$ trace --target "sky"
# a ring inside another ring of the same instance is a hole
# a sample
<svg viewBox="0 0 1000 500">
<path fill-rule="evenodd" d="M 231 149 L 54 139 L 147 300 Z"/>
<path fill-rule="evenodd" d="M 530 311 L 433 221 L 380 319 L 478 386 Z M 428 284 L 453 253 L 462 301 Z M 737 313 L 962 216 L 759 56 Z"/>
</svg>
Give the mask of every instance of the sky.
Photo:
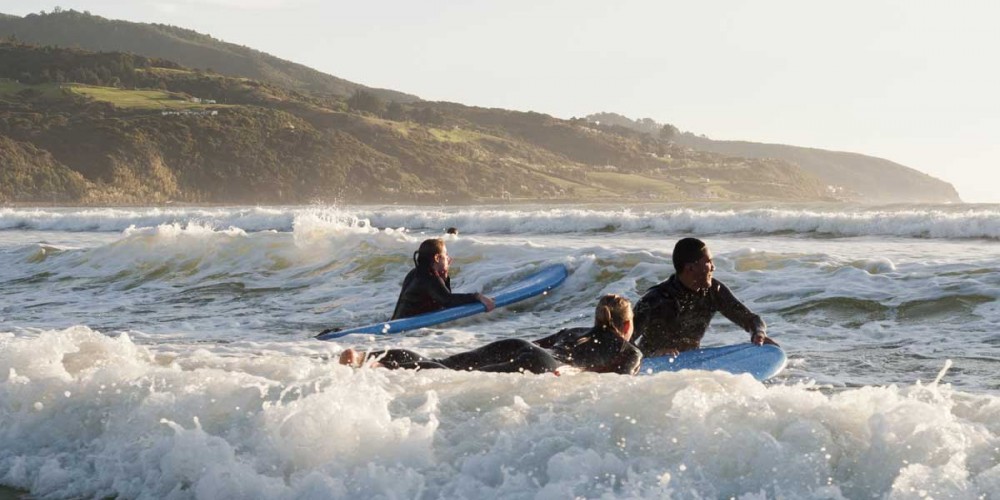
<svg viewBox="0 0 1000 500">
<path fill-rule="evenodd" d="M 953 184 L 965 202 L 1000 202 L 1000 2 L 993 0 L 932 1 L 926 0 L 702 0 L 451 0 L 57 0 L 0 0 L 0 12 L 19 15 L 62 7 L 116 19 L 177 25 L 269 53 L 361 84 L 406 92 L 430 100 L 544 113 L 563 118 L 614 111 L 632 118 L 649 118 L 716 139 L 777 143 L 861 153 L 889 159 Z"/>
</svg>

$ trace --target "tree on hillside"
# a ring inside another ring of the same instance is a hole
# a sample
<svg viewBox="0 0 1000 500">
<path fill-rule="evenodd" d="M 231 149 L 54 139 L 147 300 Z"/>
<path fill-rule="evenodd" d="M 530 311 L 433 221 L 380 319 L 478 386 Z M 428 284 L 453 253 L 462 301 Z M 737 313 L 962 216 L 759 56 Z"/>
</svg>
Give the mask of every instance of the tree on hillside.
<svg viewBox="0 0 1000 500">
<path fill-rule="evenodd" d="M 443 125 L 445 121 L 445 117 L 443 113 L 435 109 L 425 107 L 413 114 L 416 122 L 428 125 Z"/>
<path fill-rule="evenodd" d="M 373 93 L 362 90 L 357 90 L 347 101 L 348 106 L 353 110 L 358 111 L 365 111 L 380 116 L 385 110 L 386 105 L 384 101 Z"/>
<path fill-rule="evenodd" d="M 673 140 L 680 132 L 678 128 L 671 124 L 664 124 L 660 130 L 659 135 L 660 139 L 668 141 Z"/>
<path fill-rule="evenodd" d="M 648 117 L 635 121 L 641 131 L 645 132 L 652 136 L 656 134 L 661 128 L 658 122 Z"/>
<path fill-rule="evenodd" d="M 388 106 L 385 113 L 385 118 L 395 121 L 402 121 L 406 120 L 407 116 L 406 110 L 403 105 L 396 101 L 391 101 Z"/>
</svg>

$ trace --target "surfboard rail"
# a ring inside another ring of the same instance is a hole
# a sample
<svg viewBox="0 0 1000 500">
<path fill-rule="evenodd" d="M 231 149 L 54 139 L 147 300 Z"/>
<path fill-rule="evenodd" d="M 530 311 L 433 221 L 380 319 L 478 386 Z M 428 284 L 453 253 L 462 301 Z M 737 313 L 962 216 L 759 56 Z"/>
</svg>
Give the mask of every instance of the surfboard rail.
<svg viewBox="0 0 1000 500">
<path fill-rule="evenodd" d="M 315 337 L 320 340 L 331 340 L 358 333 L 387 335 L 430 326 L 485 312 L 487 311 L 484 304 L 477 302 L 402 319 L 381 322 L 345 330 L 324 332 Z M 546 267 L 530 275 L 492 293 L 496 308 L 503 307 L 547 292 L 563 283 L 568 276 L 568 269 L 562 264 L 555 264 Z"/>
<path fill-rule="evenodd" d="M 783 370 L 787 363 L 787 355 L 779 346 L 768 344 L 758 346 L 751 343 L 745 343 L 724 346 L 703 348 L 682 352 L 677 357 L 661 356 L 642 359 L 640 374 L 652 374 L 668 371 L 692 370 L 725 371 L 736 374 L 748 373 L 758 380 L 763 381 L 769 379 Z"/>
</svg>

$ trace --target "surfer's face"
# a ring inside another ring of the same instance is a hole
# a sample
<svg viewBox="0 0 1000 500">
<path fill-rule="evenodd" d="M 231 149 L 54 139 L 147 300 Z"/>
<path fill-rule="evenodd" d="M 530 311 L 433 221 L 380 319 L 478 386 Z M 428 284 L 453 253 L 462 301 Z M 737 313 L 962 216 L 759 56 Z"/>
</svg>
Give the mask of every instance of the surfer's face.
<svg viewBox="0 0 1000 500">
<path fill-rule="evenodd" d="M 711 284 L 715 267 L 710 251 L 706 248 L 701 259 L 693 263 L 687 265 L 687 269 L 690 282 L 698 289 L 708 288 Z"/>
<path fill-rule="evenodd" d="M 634 329 L 634 325 L 631 319 L 626 321 L 622 330 L 622 337 L 626 342 L 630 341 L 633 335 Z"/>
<path fill-rule="evenodd" d="M 434 262 L 434 270 L 439 273 L 447 273 L 449 269 L 452 258 L 448 254 L 446 248 L 443 248 L 441 253 L 435 255 Z"/>
</svg>

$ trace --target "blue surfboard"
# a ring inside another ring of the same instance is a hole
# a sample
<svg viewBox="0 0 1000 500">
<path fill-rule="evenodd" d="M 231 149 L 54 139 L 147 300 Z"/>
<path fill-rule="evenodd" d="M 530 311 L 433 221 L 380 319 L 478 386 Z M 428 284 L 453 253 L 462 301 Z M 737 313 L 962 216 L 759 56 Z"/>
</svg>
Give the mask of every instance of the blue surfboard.
<svg viewBox="0 0 1000 500">
<path fill-rule="evenodd" d="M 393 334 L 434 325 L 484 312 L 487 311 L 482 303 L 476 302 L 451 308 L 402 319 L 377 323 L 345 330 L 325 332 L 315 337 L 320 340 L 330 340 L 357 333 L 376 334 Z M 569 275 L 565 265 L 557 264 L 547 267 L 491 294 L 497 307 L 503 307 L 544 293 L 562 284 Z"/>
<path fill-rule="evenodd" d="M 759 346 L 749 343 L 734 345 L 696 349 L 680 353 L 677 357 L 662 356 L 643 359 L 640 373 L 649 374 L 667 371 L 694 370 L 720 370 L 736 374 L 748 373 L 758 380 L 763 381 L 775 375 L 785 368 L 787 356 L 779 346 L 767 344 Z"/>
</svg>

